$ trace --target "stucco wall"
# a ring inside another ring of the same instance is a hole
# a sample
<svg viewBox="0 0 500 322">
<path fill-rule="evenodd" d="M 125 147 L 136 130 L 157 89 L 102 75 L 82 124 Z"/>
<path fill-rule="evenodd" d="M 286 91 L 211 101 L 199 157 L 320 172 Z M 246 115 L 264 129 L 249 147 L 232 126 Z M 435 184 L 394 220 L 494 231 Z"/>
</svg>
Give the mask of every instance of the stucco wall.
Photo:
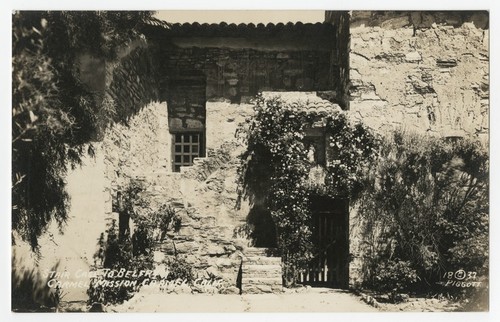
<svg viewBox="0 0 500 322">
<path fill-rule="evenodd" d="M 94 262 L 94 255 L 97 250 L 98 239 L 106 224 L 104 208 L 106 200 L 104 170 L 104 158 L 97 144 L 97 154 L 95 159 L 88 157 L 83 158 L 82 166 L 70 171 L 66 177 L 68 193 L 71 197 L 71 204 L 68 213 L 68 219 L 62 230 L 59 230 L 57 223 L 53 222 L 39 240 L 40 250 L 40 257 L 31 251 L 29 245 L 18 240 L 12 249 L 17 261 L 15 265 L 16 270 L 36 268 L 40 271 L 44 279 L 47 278 L 47 273 L 56 268 L 58 273 L 67 274 L 56 278 L 61 282 L 67 282 L 82 283 L 83 287 L 74 286 L 63 290 L 64 301 L 79 301 L 87 299 L 85 284 L 88 284 L 90 279 L 83 274 L 89 271 Z"/>
</svg>

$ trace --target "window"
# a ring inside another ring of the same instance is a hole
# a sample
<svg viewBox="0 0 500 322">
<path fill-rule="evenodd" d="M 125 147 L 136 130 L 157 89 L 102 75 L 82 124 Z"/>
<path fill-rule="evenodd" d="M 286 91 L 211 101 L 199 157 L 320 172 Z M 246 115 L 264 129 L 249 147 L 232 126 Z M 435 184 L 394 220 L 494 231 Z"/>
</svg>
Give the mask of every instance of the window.
<svg viewBox="0 0 500 322">
<path fill-rule="evenodd" d="M 309 161 L 313 164 L 318 165 L 325 166 L 326 164 L 325 136 L 322 129 L 310 129 L 306 130 L 306 134 L 303 141 L 306 148 L 308 152 L 307 156 Z"/>
<path fill-rule="evenodd" d="M 173 136 L 173 172 L 179 172 L 181 166 L 191 166 L 193 163 L 193 159 L 198 157 L 203 156 L 202 147 L 202 133 L 174 133 Z"/>
</svg>

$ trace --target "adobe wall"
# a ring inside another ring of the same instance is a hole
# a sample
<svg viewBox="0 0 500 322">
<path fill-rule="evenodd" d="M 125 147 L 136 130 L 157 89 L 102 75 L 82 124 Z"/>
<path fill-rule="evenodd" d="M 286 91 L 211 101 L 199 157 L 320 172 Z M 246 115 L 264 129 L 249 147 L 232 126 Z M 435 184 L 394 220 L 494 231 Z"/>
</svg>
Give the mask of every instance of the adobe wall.
<svg viewBox="0 0 500 322">
<path fill-rule="evenodd" d="M 489 94 L 489 33 L 486 13 L 450 12 L 355 12 L 351 15 L 350 78 L 350 113 L 353 119 L 362 121 L 378 132 L 387 132 L 399 128 L 412 132 L 417 132 L 440 136 L 468 136 L 479 137 L 483 142 L 487 140 L 489 127 L 488 120 Z"/>
<path fill-rule="evenodd" d="M 378 134 L 388 134 L 397 129 L 443 137 L 452 136 L 466 136 L 478 139 L 484 144 L 488 144 L 489 126 L 489 43 L 488 16 L 486 12 L 394 12 L 356 11 L 351 14 L 350 60 L 350 84 L 349 88 L 350 102 L 349 115 L 353 121 L 360 121 L 372 128 Z M 355 205 L 350 214 L 350 284 L 354 285 L 360 282 L 363 255 L 360 249 L 361 236 L 359 231 L 360 223 Z"/>
</svg>

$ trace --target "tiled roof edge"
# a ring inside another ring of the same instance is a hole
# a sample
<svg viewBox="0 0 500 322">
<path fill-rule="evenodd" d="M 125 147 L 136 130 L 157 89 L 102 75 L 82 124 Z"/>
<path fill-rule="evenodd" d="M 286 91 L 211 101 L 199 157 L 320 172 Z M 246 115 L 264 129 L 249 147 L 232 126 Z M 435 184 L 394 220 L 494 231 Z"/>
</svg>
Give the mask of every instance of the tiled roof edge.
<svg viewBox="0 0 500 322">
<path fill-rule="evenodd" d="M 276 29 L 316 28 L 321 27 L 332 27 L 333 25 L 328 22 L 306 23 L 299 22 L 277 23 L 269 23 L 265 24 L 261 23 L 256 24 L 252 23 L 242 23 L 238 24 L 234 23 L 229 24 L 225 22 L 215 23 L 200 23 L 196 22 L 192 23 L 171 23 L 155 18 L 149 18 L 147 24 L 149 25 L 163 28 L 172 31 L 188 31 L 209 29 L 216 30 L 253 30 Z"/>
</svg>

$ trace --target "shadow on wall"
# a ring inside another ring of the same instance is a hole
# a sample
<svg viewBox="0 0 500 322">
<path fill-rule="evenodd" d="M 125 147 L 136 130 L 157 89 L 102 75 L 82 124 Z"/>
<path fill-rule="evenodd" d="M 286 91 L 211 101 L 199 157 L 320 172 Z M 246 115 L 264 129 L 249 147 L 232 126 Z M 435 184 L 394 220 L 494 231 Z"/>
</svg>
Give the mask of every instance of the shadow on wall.
<svg viewBox="0 0 500 322">
<path fill-rule="evenodd" d="M 247 224 L 252 227 L 250 235 L 251 238 L 255 247 L 268 247 L 270 248 L 277 247 L 277 242 L 276 227 L 271 215 L 270 211 L 263 205 L 256 204 L 252 208 L 249 213 L 247 219 Z"/>
<path fill-rule="evenodd" d="M 57 307 L 62 296 L 60 290 L 49 287 L 48 283 L 51 278 L 50 276 L 43 276 L 39 269 L 35 267 L 26 267 L 13 251 L 12 260 L 11 302 L 11 308 L 13 312 L 53 312 Z M 56 271 L 59 264 L 55 264 L 50 271 Z"/>
</svg>

